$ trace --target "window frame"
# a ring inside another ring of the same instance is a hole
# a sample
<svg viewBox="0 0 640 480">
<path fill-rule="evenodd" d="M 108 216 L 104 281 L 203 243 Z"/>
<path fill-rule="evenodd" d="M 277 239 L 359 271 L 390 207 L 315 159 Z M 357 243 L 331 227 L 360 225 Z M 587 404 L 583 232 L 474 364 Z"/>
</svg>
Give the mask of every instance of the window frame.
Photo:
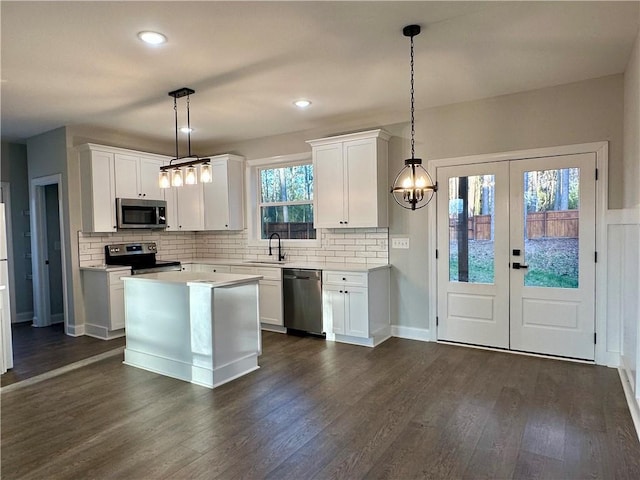
<svg viewBox="0 0 640 480">
<path fill-rule="evenodd" d="M 269 240 L 260 238 L 262 225 L 261 226 L 260 207 L 264 205 L 261 201 L 261 192 L 260 171 L 264 169 L 271 169 L 295 166 L 308 164 L 313 165 L 311 152 L 270 157 L 261 159 L 247 160 L 246 165 L 246 182 L 247 186 L 246 193 L 247 216 L 248 220 L 247 225 L 248 235 L 247 242 L 249 246 L 258 246 L 265 247 Z M 305 247 L 316 247 L 321 245 L 321 229 L 316 228 L 316 239 L 281 239 L 282 245 Z M 293 201 L 291 202 L 277 202 L 269 203 L 270 206 L 305 204 L 309 204 L 309 201 Z M 314 190 L 314 197 L 311 203 L 315 216 L 315 187 Z"/>
</svg>

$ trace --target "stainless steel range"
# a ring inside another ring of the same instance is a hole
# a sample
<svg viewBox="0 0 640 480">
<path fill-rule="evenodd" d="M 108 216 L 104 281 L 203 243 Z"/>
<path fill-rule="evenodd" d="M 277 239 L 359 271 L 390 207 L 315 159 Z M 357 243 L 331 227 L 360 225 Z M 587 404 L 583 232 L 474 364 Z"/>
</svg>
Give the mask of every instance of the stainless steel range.
<svg viewBox="0 0 640 480">
<path fill-rule="evenodd" d="M 144 243 L 114 244 L 105 246 L 105 264 L 110 265 L 130 266 L 132 270 L 132 275 L 136 275 L 146 273 L 153 273 L 165 271 L 177 271 L 181 270 L 181 263 L 178 261 L 156 260 L 157 246 L 155 242 L 146 242 Z"/>
</svg>

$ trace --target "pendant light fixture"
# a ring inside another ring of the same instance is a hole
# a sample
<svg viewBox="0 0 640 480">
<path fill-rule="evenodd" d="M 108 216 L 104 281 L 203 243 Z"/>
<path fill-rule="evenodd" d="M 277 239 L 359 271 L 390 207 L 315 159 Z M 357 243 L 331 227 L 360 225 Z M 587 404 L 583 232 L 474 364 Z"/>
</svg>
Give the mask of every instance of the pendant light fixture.
<svg viewBox="0 0 640 480">
<path fill-rule="evenodd" d="M 410 71 L 411 75 L 410 84 L 411 108 L 411 158 L 404 160 L 405 165 L 396 177 L 392 188 L 390 192 L 398 205 L 404 208 L 414 210 L 421 208 L 427 205 L 437 190 L 437 184 L 434 184 L 429 174 L 423 166 L 421 158 L 415 158 L 415 138 L 414 103 L 414 37 L 419 34 L 421 30 L 419 25 L 409 25 L 403 28 L 403 35 L 410 38 Z"/>
<path fill-rule="evenodd" d="M 198 180 L 198 165 L 200 172 L 200 182 L 205 183 L 212 183 L 212 172 L 209 158 L 201 158 L 191 153 L 191 147 L 190 104 L 190 95 L 196 92 L 192 89 L 185 87 L 168 93 L 168 95 L 174 98 L 175 140 L 175 158 L 170 161 L 168 165 L 160 167 L 159 178 L 159 184 L 160 188 L 178 187 L 197 184 Z M 181 157 L 179 156 L 178 127 L 178 119 L 177 98 L 186 97 L 186 102 L 187 124 L 186 130 L 188 142 L 188 155 Z"/>
</svg>

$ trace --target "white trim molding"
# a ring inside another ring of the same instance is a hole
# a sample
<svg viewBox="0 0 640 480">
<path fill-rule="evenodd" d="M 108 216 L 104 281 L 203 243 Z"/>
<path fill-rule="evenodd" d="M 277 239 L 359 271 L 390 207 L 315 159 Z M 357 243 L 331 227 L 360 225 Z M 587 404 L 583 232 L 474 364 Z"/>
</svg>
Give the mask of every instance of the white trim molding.
<svg viewBox="0 0 640 480">
<path fill-rule="evenodd" d="M 391 325 L 391 336 L 396 337 L 406 339 L 430 342 L 431 338 L 430 330 L 428 329 L 398 325 Z"/>
<path fill-rule="evenodd" d="M 436 179 L 436 169 L 441 167 L 538 158 L 589 153 L 596 154 L 596 167 L 598 171 L 598 181 L 596 185 L 596 250 L 598 254 L 598 263 L 596 264 L 595 325 L 597 340 L 595 351 L 595 363 L 602 365 L 610 365 L 613 357 L 607 352 L 606 281 L 606 242 L 607 236 L 606 219 L 608 204 L 608 141 L 556 146 L 476 155 L 429 160 L 426 165 L 428 173 Z M 428 205 L 428 230 L 435 233 L 428 237 L 428 261 L 427 270 L 429 274 L 429 332 L 432 341 L 437 341 L 437 328 L 436 324 L 437 306 L 437 279 L 435 259 L 437 243 L 436 228 L 436 200 Z"/>
</svg>

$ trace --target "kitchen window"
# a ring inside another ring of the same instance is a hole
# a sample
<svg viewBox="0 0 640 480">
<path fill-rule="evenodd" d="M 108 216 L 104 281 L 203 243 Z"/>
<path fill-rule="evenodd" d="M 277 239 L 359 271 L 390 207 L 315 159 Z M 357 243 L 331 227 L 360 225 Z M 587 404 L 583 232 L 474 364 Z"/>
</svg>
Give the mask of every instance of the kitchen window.
<svg viewBox="0 0 640 480">
<path fill-rule="evenodd" d="M 281 239 L 304 240 L 316 239 L 316 231 L 313 225 L 313 164 L 308 161 L 303 163 L 291 164 L 273 164 L 266 166 L 258 167 L 256 176 L 258 181 L 257 208 L 259 239 L 267 239 L 274 233 L 278 233 Z"/>
<path fill-rule="evenodd" d="M 282 155 L 258 159 L 251 159 L 246 161 L 246 200 L 248 224 L 247 226 L 248 244 L 257 247 L 266 245 L 271 234 L 278 233 L 285 245 L 307 248 L 320 246 L 320 234 L 314 227 L 313 167 L 311 151 L 305 153 Z"/>
</svg>

